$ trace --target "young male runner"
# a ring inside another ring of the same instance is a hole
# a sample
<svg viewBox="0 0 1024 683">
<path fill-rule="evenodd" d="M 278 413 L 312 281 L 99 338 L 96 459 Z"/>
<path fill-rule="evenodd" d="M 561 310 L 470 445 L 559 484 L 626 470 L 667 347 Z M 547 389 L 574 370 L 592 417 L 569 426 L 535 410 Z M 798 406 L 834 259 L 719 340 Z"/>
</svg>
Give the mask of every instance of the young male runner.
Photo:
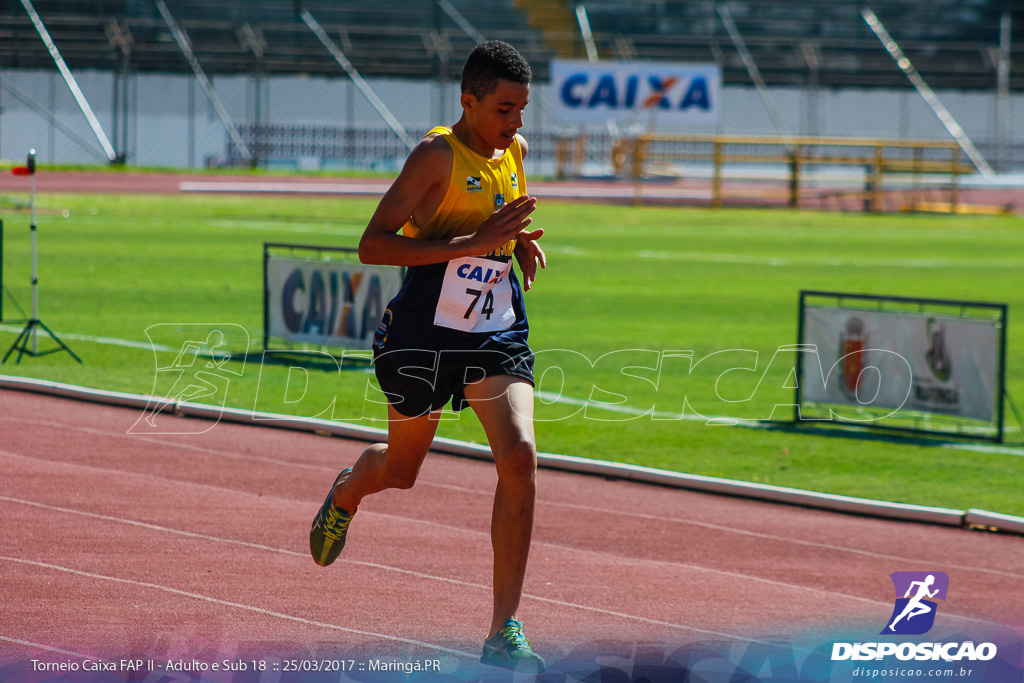
<svg viewBox="0 0 1024 683">
<path fill-rule="evenodd" d="M 478 45 L 467 58 L 462 77 L 462 118 L 450 128 L 435 127 L 413 151 L 365 229 L 358 249 L 362 263 L 408 266 L 402 289 L 387 307 L 374 340 L 375 375 L 388 399 L 388 443 L 367 447 L 354 466 L 339 473 L 309 532 L 311 552 L 316 562 L 326 566 L 335 560 L 345 544 L 348 527 L 363 497 L 390 488 L 411 488 L 435 434 L 441 409 L 451 400 L 455 411 L 471 406 L 483 425 L 495 461 L 498 478 L 490 527 L 494 557 L 492 619 L 480 661 L 519 670 L 544 670 L 544 660 L 533 651 L 517 617 L 534 522 L 536 454 L 533 420 L 533 355 L 527 343 L 528 328 L 522 289 L 511 264 L 516 256 L 527 291 L 546 258 L 537 241 L 543 230 L 526 231 L 536 200 L 527 195 L 523 161 L 528 144 L 518 133 L 529 98 L 531 67 L 512 46 L 497 40 Z"/>
</svg>

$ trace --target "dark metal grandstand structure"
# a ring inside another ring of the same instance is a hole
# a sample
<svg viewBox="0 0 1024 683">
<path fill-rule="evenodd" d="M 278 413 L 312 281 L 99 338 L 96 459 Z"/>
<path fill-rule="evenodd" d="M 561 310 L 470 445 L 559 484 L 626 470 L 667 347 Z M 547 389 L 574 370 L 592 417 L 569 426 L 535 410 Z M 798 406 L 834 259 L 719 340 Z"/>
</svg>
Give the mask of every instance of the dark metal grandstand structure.
<svg viewBox="0 0 1024 683">
<path fill-rule="evenodd" d="M 862 6 L 870 6 L 900 43 L 903 50 L 933 88 L 970 90 L 995 89 L 1002 17 L 1011 17 L 1012 61 L 1019 64 L 1024 57 L 1024 4 L 1010 0 L 880 0 L 875 3 L 856 3 L 843 0 L 747 0 L 723 3 L 712 0 L 588 0 L 585 5 L 600 54 L 622 58 L 720 63 L 726 84 L 749 84 L 751 80 L 716 11 L 716 5 L 726 5 L 768 85 L 818 85 L 826 87 L 911 87 L 861 18 Z M 1024 91 L 1024 70 L 1011 74 L 1010 89 Z"/>
<path fill-rule="evenodd" d="M 457 77 L 463 58 L 475 41 L 435 0 L 376 0 L 372 3 L 286 0 L 169 0 L 167 4 L 189 36 L 196 54 L 209 74 L 249 73 L 258 68 L 269 74 L 337 74 L 337 66 L 298 16 L 303 8 L 313 13 L 362 74 L 422 78 Z M 841 0 L 745 0 L 726 3 L 768 85 L 804 85 L 811 81 L 830 87 L 910 87 L 860 17 L 860 5 Z M 1002 17 L 1011 17 L 1011 62 L 1024 63 L 1024 5 L 1013 0 L 881 0 L 872 7 L 934 89 L 994 89 Z M 584 3 L 602 58 L 720 62 L 726 85 L 751 82 L 724 29 L 713 0 L 589 0 Z M 36 0 L 35 6 L 72 69 L 187 72 L 189 68 L 152 0 Z M 585 56 L 578 32 L 568 32 L 529 7 L 547 4 L 547 12 L 571 13 L 575 3 L 559 0 L 541 4 L 503 0 L 449 0 L 449 5 L 485 36 L 513 41 L 546 79 L 546 63 L 551 56 Z M 0 68 L 52 68 L 52 62 L 19 0 L 0 1 Z M 1010 74 L 1010 90 L 1024 91 L 1024 69 Z"/>
<path fill-rule="evenodd" d="M 338 66 L 299 16 L 303 8 L 312 13 L 342 48 L 359 71 L 366 76 L 434 78 L 442 68 L 446 77 L 458 76 L 463 59 L 476 43 L 434 0 L 376 0 L 372 3 L 354 2 L 267 0 L 167 0 L 166 4 L 190 40 L 196 56 L 208 74 L 247 74 L 259 69 L 266 74 L 339 75 Z M 117 70 L 126 67 L 138 72 L 187 72 L 191 71 L 153 0 L 35 0 L 34 4 L 71 69 Z M 490 38 L 499 38 L 515 43 L 533 63 L 544 64 L 550 56 L 537 33 L 530 28 L 524 15 L 505 0 L 454 0 L 459 13 Z M 19 0 L 0 1 L 0 66 L 7 68 L 53 68 L 53 63 Z M 122 58 L 127 50 L 130 54 L 127 66 Z"/>
<path fill-rule="evenodd" d="M 464 58 L 481 35 L 513 42 L 534 66 L 537 80 L 546 82 L 550 58 L 586 56 L 576 19 L 577 2 L 570 0 L 375 0 L 371 3 L 338 0 L 165 0 L 165 5 L 187 35 L 196 60 L 208 75 L 282 76 L 289 75 L 344 77 L 339 65 L 301 18 L 304 10 L 312 14 L 362 76 L 456 81 Z M 752 78 L 723 24 L 722 9 L 726 7 L 767 85 L 812 88 L 912 88 L 861 17 L 859 4 L 837 0 L 583 0 L 601 58 L 718 63 L 726 85 L 750 85 Z M 1005 70 L 999 83 L 999 65 L 1024 64 L 1024 5 L 1018 0 L 877 0 L 871 6 L 933 89 L 1024 93 L 1024 69 Z M 115 97 L 124 113 L 114 119 L 114 140 L 128 128 L 127 78 L 134 73 L 189 74 L 193 69 L 154 0 L 33 0 L 33 4 L 71 71 L 100 70 L 116 75 Z M 54 69 L 54 62 L 20 0 L 0 0 L 0 77 L 4 70 Z M 258 116 L 242 124 L 243 134 L 256 146 L 273 137 Z M 272 156 L 275 150 L 263 148 L 257 158 Z"/>
</svg>

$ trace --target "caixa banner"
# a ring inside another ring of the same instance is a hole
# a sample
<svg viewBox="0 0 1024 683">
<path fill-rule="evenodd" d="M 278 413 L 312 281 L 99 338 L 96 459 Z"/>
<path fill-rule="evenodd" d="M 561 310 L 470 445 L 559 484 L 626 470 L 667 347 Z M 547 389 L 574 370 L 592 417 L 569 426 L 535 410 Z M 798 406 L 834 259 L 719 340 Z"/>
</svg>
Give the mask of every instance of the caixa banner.
<svg viewBox="0 0 1024 683">
<path fill-rule="evenodd" d="M 651 62 L 592 62 L 572 60 L 552 60 L 551 65 L 551 79 L 555 96 L 554 112 L 567 121 L 584 122 L 602 122 L 613 120 L 623 123 L 635 123 L 650 127 L 663 124 L 676 125 L 714 125 L 718 117 L 721 89 L 721 73 L 718 66 L 711 64 L 686 64 Z"/>
<path fill-rule="evenodd" d="M 265 299 L 264 346 L 268 348 L 270 339 L 321 346 L 369 349 L 375 332 L 387 304 L 397 294 L 402 282 L 402 269 L 394 266 L 365 266 L 357 261 L 354 250 L 293 245 L 269 245 L 265 246 L 264 273 Z"/>
</svg>

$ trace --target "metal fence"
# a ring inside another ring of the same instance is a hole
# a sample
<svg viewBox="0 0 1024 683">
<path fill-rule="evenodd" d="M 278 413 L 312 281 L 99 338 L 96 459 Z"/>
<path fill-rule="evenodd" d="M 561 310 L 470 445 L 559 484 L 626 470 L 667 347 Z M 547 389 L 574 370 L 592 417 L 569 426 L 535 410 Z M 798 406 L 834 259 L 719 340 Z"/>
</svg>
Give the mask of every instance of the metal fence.
<svg viewBox="0 0 1024 683">
<path fill-rule="evenodd" d="M 338 78 L 219 76 L 211 81 L 227 113 L 260 166 L 306 170 L 346 168 L 397 169 L 408 151 L 352 82 L 340 74 Z M 76 76 L 100 123 L 128 165 L 193 168 L 239 164 L 245 161 L 193 75 L 136 74 L 120 79 L 115 72 L 89 71 Z M 97 140 L 57 71 L 8 69 L 0 73 L 0 159 L 19 160 L 29 148 L 36 148 L 40 164 L 106 163 Z M 834 90 L 772 87 L 772 97 L 793 135 L 949 140 L 947 130 L 913 90 Z M 535 83 L 523 133 L 531 141 L 530 170 L 532 174 L 607 174 L 615 172 L 613 149 L 616 135 L 636 136 L 648 131 L 642 126 L 610 133 L 605 125 L 573 126 L 550 115 L 542 103 L 553 98 L 548 83 Z M 454 123 L 460 112 L 457 82 L 368 78 L 369 85 L 414 140 L 438 123 Z M 948 91 L 938 94 L 997 172 L 1024 172 L 1024 129 L 1016 126 L 1009 139 L 1000 140 L 997 129 L 997 93 Z M 726 86 L 721 95 L 720 118 L 713 127 L 667 130 L 660 132 L 711 135 L 773 135 L 777 132 L 757 92 L 750 87 Z M 1011 121 L 1024 116 L 1024 94 L 1010 97 Z"/>
</svg>

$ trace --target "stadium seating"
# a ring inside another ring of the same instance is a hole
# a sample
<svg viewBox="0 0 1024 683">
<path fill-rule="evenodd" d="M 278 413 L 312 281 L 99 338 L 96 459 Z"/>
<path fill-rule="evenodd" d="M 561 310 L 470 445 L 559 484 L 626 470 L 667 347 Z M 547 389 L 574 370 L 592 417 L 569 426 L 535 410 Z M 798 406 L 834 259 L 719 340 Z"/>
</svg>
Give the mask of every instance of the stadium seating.
<svg viewBox="0 0 1024 683">
<path fill-rule="evenodd" d="M 376 0 L 372 3 L 306 2 L 283 0 L 166 0 L 166 6 L 188 36 L 197 57 L 207 73 L 249 73 L 258 70 L 268 74 L 338 74 L 338 66 L 299 16 L 302 9 L 308 10 L 364 75 L 424 78 L 457 74 L 474 41 L 434 0 Z M 130 68 L 134 71 L 186 72 L 190 69 L 153 0 L 127 0 L 92 2 L 36 0 L 35 6 L 71 69 L 120 69 L 123 60 L 122 43 L 130 46 Z M 499 0 L 452 1 L 458 12 L 488 38 L 503 38 L 515 43 L 532 61 L 547 61 L 538 36 L 530 28 L 523 13 Z M 53 68 L 51 60 L 20 2 L 4 1 L 0 13 L 0 66 L 7 68 Z"/>
<path fill-rule="evenodd" d="M 600 56 L 609 59 L 719 62 L 727 85 L 751 82 L 717 10 L 727 8 L 768 84 L 906 88 L 908 84 L 860 16 L 857 4 L 841 0 L 744 0 L 717 4 L 712 0 L 586 0 L 586 8 Z M 188 34 L 199 61 L 208 73 L 337 74 L 339 68 L 299 17 L 301 9 L 308 9 L 364 75 L 422 78 L 455 77 L 474 40 L 436 0 L 375 0 L 371 3 L 318 0 L 165 0 L 168 8 Z M 1024 4 L 1011 0 L 910 0 L 878 3 L 873 9 L 934 88 L 993 89 L 1001 15 L 1012 15 L 1013 62 L 1024 63 Z M 187 72 L 189 68 L 153 0 L 35 0 L 34 4 L 72 69 Z M 447 0 L 482 35 L 514 42 L 535 66 L 538 78 L 545 80 L 550 57 L 585 57 L 574 13 L 576 3 L 565 0 Z M 52 68 L 52 62 L 20 1 L 0 1 L 0 68 Z M 1024 90 L 1024 69 L 1011 70 L 1011 90 Z"/>
<path fill-rule="evenodd" d="M 722 65 L 725 83 L 748 83 L 752 82 L 718 12 L 719 8 L 726 8 L 767 83 L 779 85 L 816 85 L 836 87 L 908 87 L 907 82 L 861 16 L 860 7 L 871 7 L 916 67 L 933 88 L 968 89 L 992 89 L 996 87 L 995 53 L 1000 39 L 1000 21 L 1003 13 L 1011 14 L 1015 62 L 1024 54 L 1024 5 L 1001 0 L 909 0 L 898 2 L 854 3 L 843 0 L 747 0 L 717 4 L 711 0 L 588 0 L 585 4 L 600 55 L 607 57 L 652 60 L 717 62 Z M 1024 89 L 1024 74 L 1012 75 L 1012 89 Z"/>
</svg>

